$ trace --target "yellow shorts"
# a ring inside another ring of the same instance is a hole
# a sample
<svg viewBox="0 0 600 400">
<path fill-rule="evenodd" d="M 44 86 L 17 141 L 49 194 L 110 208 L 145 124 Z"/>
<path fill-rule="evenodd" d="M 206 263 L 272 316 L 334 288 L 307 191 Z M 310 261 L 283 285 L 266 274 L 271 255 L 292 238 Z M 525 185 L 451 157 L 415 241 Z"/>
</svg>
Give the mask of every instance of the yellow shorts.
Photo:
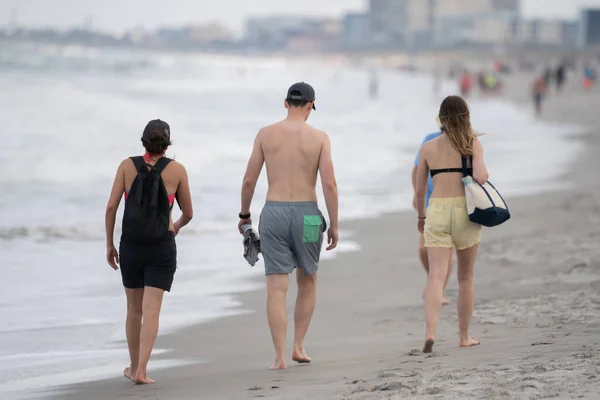
<svg viewBox="0 0 600 400">
<path fill-rule="evenodd" d="M 427 209 L 425 226 L 424 231 L 425 247 L 450 248 L 455 248 L 458 250 L 463 250 L 472 247 L 480 242 L 481 225 L 471 222 L 468 217 L 465 197 L 457 197 L 455 198 L 430 198 L 429 205 Z"/>
</svg>

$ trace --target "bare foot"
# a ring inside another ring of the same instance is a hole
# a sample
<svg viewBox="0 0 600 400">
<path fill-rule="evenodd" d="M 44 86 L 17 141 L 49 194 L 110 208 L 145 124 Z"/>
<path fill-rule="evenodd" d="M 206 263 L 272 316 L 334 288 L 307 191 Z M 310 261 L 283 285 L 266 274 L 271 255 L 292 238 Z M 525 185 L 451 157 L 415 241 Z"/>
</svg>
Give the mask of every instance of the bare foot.
<svg viewBox="0 0 600 400">
<path fill-rule="evenodd" d="M 423 349 L 423 353 L 432 353 L 433 347 L 435 341 L 433 337 L 428 337 L 425 342 Z"/>
<path fill-rule="evenodd" d="M 272 367 L 271 366 L 270 370 L 282 370 L 286 369 L 286 365 L 285 361 L 282 361 L 276 360 Z"/>
<path fill-rule="evenodd" d="M 480 342 L 470 337 L 469 337 L 467 341 L 460 341 L 460 347 L 471 347 L 480 345 Z"/>
<path fill-rule="evenodd" d="M 146 374 L 140 374 L 139 370 L 138 373 L 136 375 L 134 380 L 135 384 L 139 385 L 150 384 L 155 383 L 156 381 L 151 379 L 146 376 Z"/>
<path fill-rule="evenodd" d="M 133 382 L 134 382 L 135 372 L 133 372 L 131 367 L 126 367 L 124 371 L 124 377 L 125 377 Z"/>
<path fill-rule="evenodd" d="M 292 356 L 292 360 L 298 363 L 303 364 L 310 363 L 312 360 L 306 353 L 304 349 L 300 350 L 294 350 Z"/>
</svg>

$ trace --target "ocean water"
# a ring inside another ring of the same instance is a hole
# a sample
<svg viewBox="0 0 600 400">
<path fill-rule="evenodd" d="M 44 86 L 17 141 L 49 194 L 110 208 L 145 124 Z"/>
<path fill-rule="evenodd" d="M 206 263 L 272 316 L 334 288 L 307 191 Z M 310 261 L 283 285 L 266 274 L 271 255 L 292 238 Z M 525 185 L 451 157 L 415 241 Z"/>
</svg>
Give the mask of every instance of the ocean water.
<svg viewBox="0 0 600 400">
<path fill-rule="evenodd" d="M 186 165 L 191 183 L 196 218 L 178 236 L 179 265 L 172 292 L 166 295 L 161 318 L 161 333 L 226 315 L 246 312 L 231 294 L 261 287 L 249 278 L 262 275 L 262 262 L 252 269 L 242 258 L 241 238 L 236 230 L 240 185 L 254 137 L 260 127 L 286 117 L 283 102 L 288 85 L 303 80 L 313 84 L 317 93 L 317 109 L 308 122 L 330 134 L 340 193 L 340 216 L 342 220 L 376 216 L 387 211 L 409 209 L 412 202 L 410 170 L 423 135 L 436 130 L 435 118 L 441 97 L 433 95 L 430 76 L 381 69 L 379 100 L 368 99 L 369 71 L 339 61 L 241 57 L 30 46 L 3 48 L 0 54 L 0 136 L 4 151 L 0 161 L 0 282 L 0 391 L 14 395 L 52 384 L 105 377 L 115 365 L 114 376 L 129 362 L 124 341 L 125 299 L 119 275 L 105 263 L 104 210 L 117 166 L 125 157 L 141 154 L 140 134 L 148 119 L 161 118 L 171 124 L 173 145 L 167 154 Z M 473 126 L 487 135 L 482 138 L 491 180 L 506 197 L 559 187 L 559 177 L 580 149 L 568 135 L 576 130 L 572 127 L 549 125 L 536 120 L 530 111 L 499 99 L 472 99 L 471 103 Z M 252 211 L 257 216 L 267 190 L 264 173 L 256 190 Z M 349 232 L 343 232 L 339 251 L 359 251 Z M 444 82 L 443 96 L 458 91 L 453 82 Z"/>
</svg>

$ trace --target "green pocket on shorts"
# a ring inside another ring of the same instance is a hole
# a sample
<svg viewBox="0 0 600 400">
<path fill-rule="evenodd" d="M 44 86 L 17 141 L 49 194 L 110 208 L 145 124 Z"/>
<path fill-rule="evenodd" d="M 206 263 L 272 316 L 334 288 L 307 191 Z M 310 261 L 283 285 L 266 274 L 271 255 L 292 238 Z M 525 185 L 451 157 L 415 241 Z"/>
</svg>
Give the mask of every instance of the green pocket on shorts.
<svg viewBox="0 0 600 400">
<path fill-rule="evenodd" d="M 321 231 L 322 221 L 322 217 L 318 215 L 314 216 L 314 215 L 303 216 L 304 221 L 303 234 L 303 243 L 313 243 L 318 242 Z"/>
</svg>

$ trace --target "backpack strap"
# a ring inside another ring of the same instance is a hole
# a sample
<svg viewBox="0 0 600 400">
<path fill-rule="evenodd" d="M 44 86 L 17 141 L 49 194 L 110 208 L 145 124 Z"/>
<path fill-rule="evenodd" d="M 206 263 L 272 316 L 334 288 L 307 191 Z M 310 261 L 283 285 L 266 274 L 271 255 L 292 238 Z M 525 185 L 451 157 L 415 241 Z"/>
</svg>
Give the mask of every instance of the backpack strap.
<svg viewBox="0 0 600 400">
<path fill-rule="evenodd" d="M 166 166 L 173 160 L 165 157 L 162 157 L 157 161 L 153 167 L 153 169 L 155 172 L 153 179 L 152 187 L 151 192 L 152 194 L 150 203 L 151 207 L 156 207 L 158 203 L 159 182 L 161 178 L 161 175 Z"/>
<path fill-rule="evenodd" d="M 130 158 L 133 162 L 135 167 L 138 172 L 140 171 L 140 167 L 142 166 L 146 166 L 147 165 L 145 161 L 143 156 L 135 156 Z"/>
<path fill-rule="evenodd" d="M 134 196 L 134 201 L 137 205 L 141 205 L 142 200 L 143 188 L 143 182 L 147 174 L 147 165 L 143 157 L 144 156 L 136 156 L 134 157 L 130 157 L 138 173 L 135 180 L 133 184 L 136 185 Z"/>
<path fill-rule="evenodd" d="M 158 173 L 159 175 L 162 174 L 163 171 L 170 162 L 174 160 L 171 159 L 166 157 L 162 157 L 155 163 L 154 168 Z"/>
<path fill-rule="evenodd" d="M 162 158 L 158 160 L 156 164 L 155 163 L 154 168 L 159 174 L 160 175 L 163 171 L 170 162 L 174 160 L 171 159 L 166 157 L 162 157 Z M 181 209 L 178 193 L 175 193 L 175 198 L 180 209 Z"/>
</svg>

